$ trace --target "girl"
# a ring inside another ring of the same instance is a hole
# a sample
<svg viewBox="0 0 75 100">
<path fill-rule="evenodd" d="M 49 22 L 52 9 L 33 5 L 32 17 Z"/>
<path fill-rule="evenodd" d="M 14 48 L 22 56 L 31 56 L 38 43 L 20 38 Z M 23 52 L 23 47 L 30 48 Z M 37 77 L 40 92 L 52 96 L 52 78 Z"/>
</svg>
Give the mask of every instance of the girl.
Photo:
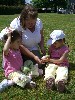
<svg viewBox="0 0 75 100">
<path fill-rule="evenodd" d="M 45 76 L 44 80 L 46 80 L 46 86 L 48 89 L 52 89 L 54 85 L 55 84 L 57 88 L 58 91 L 60 92 L 64 92 L 65 90 L 65 83 L 67 83 L 68 75 L 68 71 L 69 63 L 67 57 L 68 57 L 69 49 L 65 44 L 65 35 L 62 30 L 55 30 L 50 34 L 50 38 L 47 43 L 49 46 L 50 44 L 49 49 L 49 56 L 44 57 L 42 58 L 42 62 L 48 62 L 48 64 L 46 68 L 45 69 Z"/>
<path fill-rule="evenodd" d="M 23 62 L 22 57 L 20 52 L 19 47 L 21 44 L 21 37 L 17 30 L 11 31 L 9 28 L 8 31 L 9 31 L 7 35 L 4 36 L 4 40 L 6 41 L 3 49 L 3 65 L 5 76 L 6 78 L 12 80 L 12 82 L 24 88 L 26 84 L 31 82 L 32 85 L 33 83 L 31 81 L 31 79 L 21 71 L 21 67 L 23 66 Z"/>
</svg>

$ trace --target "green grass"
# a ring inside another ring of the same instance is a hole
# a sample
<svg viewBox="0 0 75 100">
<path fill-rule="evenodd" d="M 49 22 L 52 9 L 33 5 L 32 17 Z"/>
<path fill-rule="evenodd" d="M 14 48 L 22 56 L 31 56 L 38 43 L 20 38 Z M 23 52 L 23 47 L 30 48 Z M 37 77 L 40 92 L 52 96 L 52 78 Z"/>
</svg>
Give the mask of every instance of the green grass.
<svg viewBox="0 0 75 100">
<path fill-rule="evenodd" d="M 37 81 L 36 82 L 38 86 L 36 91 L 36 89 L 27 89 L 29 88 L 21 89 L 20 87 L 16 86 L 12 86 L 8 88 L 4 91 L 1 93 L 0 94 L 0 100 L 75 100 L 75 44 L 74 46 L 75 40 L 75 15 L 73 14 L 59 14 L 49 13 L 51 14 L 47 13 L 41 13 L 40 12 L 39 17 L 42 21 L 44 26 L 44 33 L 45 41 L 45 45 L 46 51 L 48 47 L 46 46 L 46 42 L 49 37 L 49 34 L 55 29 L 62 29 L 66 35 L 66 40 L 69 46 L 71 51 L 70 50 L 69 57 L 70 66 L 69 71 L 69 78 L 67 86 L 67 90 L 66 93 L 58 93 L 55 89 L 54 91 L 50 91 L 46 90 L 45 85 L 45 84 L 42 77 L 39 77 L 33 80 Z M 0 15 L 0 31 L 7 26 L 9 26 L 10 22 L 17 16 L 19 15 Z M 1 66 L 2 66 L 2 56 L 1 52 L 3 47 L 3 43 L 1 41 L 0 44 L 0 66 Z M 0 67 L 0 81 L 2 81 L 4 78 L 4 76 L 2 68 L 3 67 Z"/>
</svg>

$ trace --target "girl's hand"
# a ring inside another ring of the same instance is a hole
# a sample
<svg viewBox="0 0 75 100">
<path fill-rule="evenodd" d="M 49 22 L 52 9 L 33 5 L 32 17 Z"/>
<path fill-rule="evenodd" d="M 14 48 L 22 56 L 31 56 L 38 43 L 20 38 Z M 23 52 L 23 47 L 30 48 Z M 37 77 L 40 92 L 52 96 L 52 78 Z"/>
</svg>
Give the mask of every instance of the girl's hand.
<svg viewBox="0 0 75 100">
<path fill-rule="evenodd" d="M 51 61 L 50 60 L 50 56 L 49 55 L 45 55 L 47 56 L 43 56 L 41 59 L 42 64 L 43 63 Z"/>
<path fill-rule="evenodd" d="M 10 37 L 11 37 L 12 30 L 8 27 L 6 30 L 6 32 L 9 38 Z"/>
<path fill-rule="evenodd" d="M 41 63 L 44 63 L 48 62 L 48 59 L 41 59 Z"/>
</svg>

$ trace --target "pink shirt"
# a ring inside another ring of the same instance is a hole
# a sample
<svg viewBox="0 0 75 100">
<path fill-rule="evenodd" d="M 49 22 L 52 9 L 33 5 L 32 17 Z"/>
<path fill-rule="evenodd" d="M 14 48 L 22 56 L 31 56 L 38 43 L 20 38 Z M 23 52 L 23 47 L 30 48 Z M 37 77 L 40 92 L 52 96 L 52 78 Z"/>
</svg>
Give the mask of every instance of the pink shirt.
<svg viewBox="0 0 75 100">
<path fill-rule="evenodd" d="M 63 47 L 57 49 L 53 47 L 55 46 L 51 45 L 50 48 L 49 52 L 50 50 L 50 57 L 53 59 L 60 59 L 60 58 L 66 50 L 67 51 L 69 52 L 69 48 L 67 46 L 63 46 Z M 69 64 L 68 59 L 66 57 L 64 60 L 60 65 L 61 66 L 67 66 L 68 68 Z"/>
<path fill-rule="evenodd" d="M 6 78 L 11 72 L 17 71 L 20 71 L 22 66 L 23 66 L 23 62 L 21 54 L 19 50 L 17 51 L 16 51 L 9 49 L 9 54 L 7 56 L 3 55 L 3 63 L 4 67 L 3 65 Z"/>
</svg>

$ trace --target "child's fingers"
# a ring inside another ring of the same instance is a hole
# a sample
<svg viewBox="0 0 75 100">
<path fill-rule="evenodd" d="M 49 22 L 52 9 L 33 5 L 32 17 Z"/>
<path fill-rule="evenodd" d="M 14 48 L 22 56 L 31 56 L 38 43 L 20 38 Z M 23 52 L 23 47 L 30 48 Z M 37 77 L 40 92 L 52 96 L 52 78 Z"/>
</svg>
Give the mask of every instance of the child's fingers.
<svg viewBox="0 0 75 100">
<path fill-rule="evenodd" d="M 11 33 L 12 33 L 12 31 L 16 30 L 10 27 L 7 27 L 7 31 Z"/>
<path fill-rule="evenodd" d="M 7 28 L 6 31 L 7 34 L 11 33 L 13 31 L 9 28 Z"/>
</svg>

